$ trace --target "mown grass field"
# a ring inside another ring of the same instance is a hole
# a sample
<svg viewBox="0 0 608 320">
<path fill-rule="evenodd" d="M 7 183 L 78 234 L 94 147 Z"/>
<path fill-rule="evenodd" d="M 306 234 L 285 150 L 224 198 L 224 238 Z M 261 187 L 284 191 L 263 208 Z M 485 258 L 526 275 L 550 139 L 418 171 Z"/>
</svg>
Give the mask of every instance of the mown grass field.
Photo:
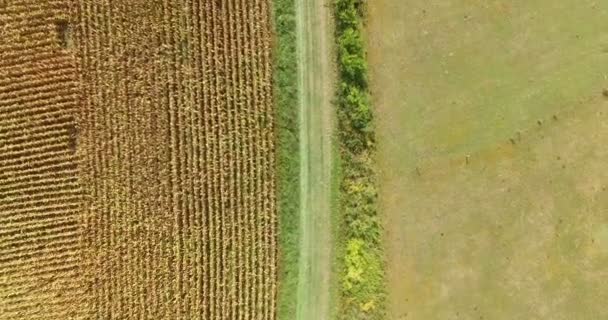
<svg viewBox="0 0 608 320">
<path fill-rule="evenodd" d="M 602 281 L 608 261 L 606 176 L 608 159 L 605 144 L 608 101 L 602 92 L 608 85 L 608 5 L 601 2 L 557 1 L 410 1 L 406 4 L 398 1 L 369 1 L 368 37 L 373 101 L 376 108 L 379 156 L 381 210 L 385 219 L 388 266 L 389 319 L 600 319 L 608 316 L 604 303 L 608 296 L 608 288 Z"/>
</svg>

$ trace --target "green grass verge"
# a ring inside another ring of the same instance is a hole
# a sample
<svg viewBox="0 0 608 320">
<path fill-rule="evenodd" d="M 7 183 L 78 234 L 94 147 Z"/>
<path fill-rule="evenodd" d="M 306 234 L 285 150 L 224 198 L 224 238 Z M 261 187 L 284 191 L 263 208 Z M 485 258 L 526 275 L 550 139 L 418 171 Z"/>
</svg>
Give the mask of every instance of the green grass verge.
<svg viewBox="0 0 608 320">
<path fill-rule="evenodd" d="M 273 14 L 275 35 L 274 68 L 274 90 L 276 114 L 276 124 L 278 139 L 277 151 L 278 167 L 278 194 L 279 234 L 279 275 L 278 307 L 277 314 L 279 320 L 291 320 L 296 312 L 297 289 L 298 283 L 299 231 L 299 208 L 300 204 L 299 185 L 299 136 L 298 113 L 298 94 L 296 34 L 295 0 L 273 0 Z"/>
<path fill-rule="evenodd" d="M 334 0 L 335 8 L 337 53 L 339 74 L 337 107 L 341 162 L 340 205 L 341 211 L 340 242 L 343 247 L 337 250 L 341 253 L 340 290 L 340 302 L 338 318 L 347 320 L 368 319 L 376 320 L 385 318 L 385 306 L 386 296 L 384 255 L 381 238 L 381 226 L 377 210 L 377 195 L 375 165 L 375 141 L 372 110 L 370 104 L 366 56 L 362 31 L 364 13 L 363 0 Z"/>
</svg>

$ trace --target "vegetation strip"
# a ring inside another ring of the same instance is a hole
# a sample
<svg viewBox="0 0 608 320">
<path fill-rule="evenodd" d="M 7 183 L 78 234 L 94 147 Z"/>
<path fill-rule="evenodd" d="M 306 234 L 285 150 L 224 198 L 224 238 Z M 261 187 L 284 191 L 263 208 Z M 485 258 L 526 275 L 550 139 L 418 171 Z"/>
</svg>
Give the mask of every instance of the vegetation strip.
<svg viewBox="0 0 608 320">
<path fill-rule="evenodd" d="M 338 133 L 340 142 L 342 167 L 341 196 L 342 224 L 340 233 L 341 241 L 345 247 L 340 250 L 343 254 L 341 273 L 340 304 L 339 318 L 351 320 L 362 319 L 383 319 L 385 314 L 385 278 L 384 257 L 381 239 L 381 227 L 377 210 L 377 199 L 376 176 L 374 164 L 375 152 L 375 141 L 372 112 L 369 99 L 366 57 L 362 35 L 362 27 L 364 16 L 363 0 L 335 0 L 336 34 L 340 83 L 338 90 Z"/>
<path fill-rule="evenodd" d="M 296 311 L 297 301 L 299 243 L 299 213 L 300 202 L 299 187 L 300 182 L 299 175 L 300 165 L 299 156 L 298 91 L 297 67 L 296 32 L 295 0 L 274 0 L 274 19 L 275 40 L 274 53 L 274 91 L 276 114 L 276 124 L 278 140 L 277 145 L 278 173 L 278 188 L 279 240 L 280 247 L 279 266 L 278 319 L 283 320 L 292 319 Z"/>
</svg>

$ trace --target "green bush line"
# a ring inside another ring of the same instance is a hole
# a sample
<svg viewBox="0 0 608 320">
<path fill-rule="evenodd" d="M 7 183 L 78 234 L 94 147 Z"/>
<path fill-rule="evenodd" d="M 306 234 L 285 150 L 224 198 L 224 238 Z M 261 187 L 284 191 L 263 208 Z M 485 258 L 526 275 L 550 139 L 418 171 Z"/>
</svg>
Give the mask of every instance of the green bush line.
<svg viewBox="0 0 608 320">
<path fill-rule="evenodd" d="M 343 253 L 340 275 L 340 303 L 339 319 L 351 320 L 364 319 L 383 319 L 385 315 L 385 280 L 384 257 L 381 239 L 381 227 L 377 210 L 377 195 L 374 157 L 375 153 L 375 140 L 373 124 L 373 114 L 370 104 L 365 46 L 362 34 L 362 27 L 364 16 L 363 0 L 334 0 L 339 85 L 337 89 L 338 137 L 340 141 L 340 153 L 342 164 L 342 179 L 340 185 L 341 224 L 340 237 L 345 247 L 337 251 Z"/>
<path fill-rule="evenodd" d="M 279 283 L 277 316 L 279 320 L 292 320 L 296 310 L 298 275 L 299 239 L 299 208 L 300 204 L 299 189 L 299 144 L 298 101 L 297 56 L 295 0 L 273 0 L 274 40 L 274 92 L 276 113 L 277 153 L 278 166 L 277 170 L 279 230 L 279 266 L 278 279 Z"/>
</svg>

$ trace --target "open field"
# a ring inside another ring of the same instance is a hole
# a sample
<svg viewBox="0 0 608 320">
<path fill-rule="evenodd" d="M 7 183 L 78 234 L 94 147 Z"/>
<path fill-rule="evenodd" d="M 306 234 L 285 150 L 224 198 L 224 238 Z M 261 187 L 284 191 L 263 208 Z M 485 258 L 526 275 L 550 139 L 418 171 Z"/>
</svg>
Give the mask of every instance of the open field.
<svg viewBox="0 0 608 320">
<path fill-rule="evenodd" d="M 211 0 L 145 1 L 108 0 L 0 1 L 1 32 L 0 45 L 0 305 L 0 319 L 178 319 L 275 320 L 277 282 L 277 219 L 276 215 L 274 110 L 272 100 L 272 79 L 270 2 L 266 0 L 215 1 Z"/>
<path fill-rule="evenodd" d="M 389 320 L 420 319 L 602 319 L 608 317 L 608 288 L 605 284 L 608 249 L 607 187 L 608 157 L 605 146 L 608 99 L 602 93 L 608 85 L 608 4 L 602 2 L 560 1 L 408 1 L 377 0 L 369 2 L 368 34 L 373 102 L 376 107 L 381 183 L 380 202 L 385 219 L 388 262 Z"/>
</svg>

